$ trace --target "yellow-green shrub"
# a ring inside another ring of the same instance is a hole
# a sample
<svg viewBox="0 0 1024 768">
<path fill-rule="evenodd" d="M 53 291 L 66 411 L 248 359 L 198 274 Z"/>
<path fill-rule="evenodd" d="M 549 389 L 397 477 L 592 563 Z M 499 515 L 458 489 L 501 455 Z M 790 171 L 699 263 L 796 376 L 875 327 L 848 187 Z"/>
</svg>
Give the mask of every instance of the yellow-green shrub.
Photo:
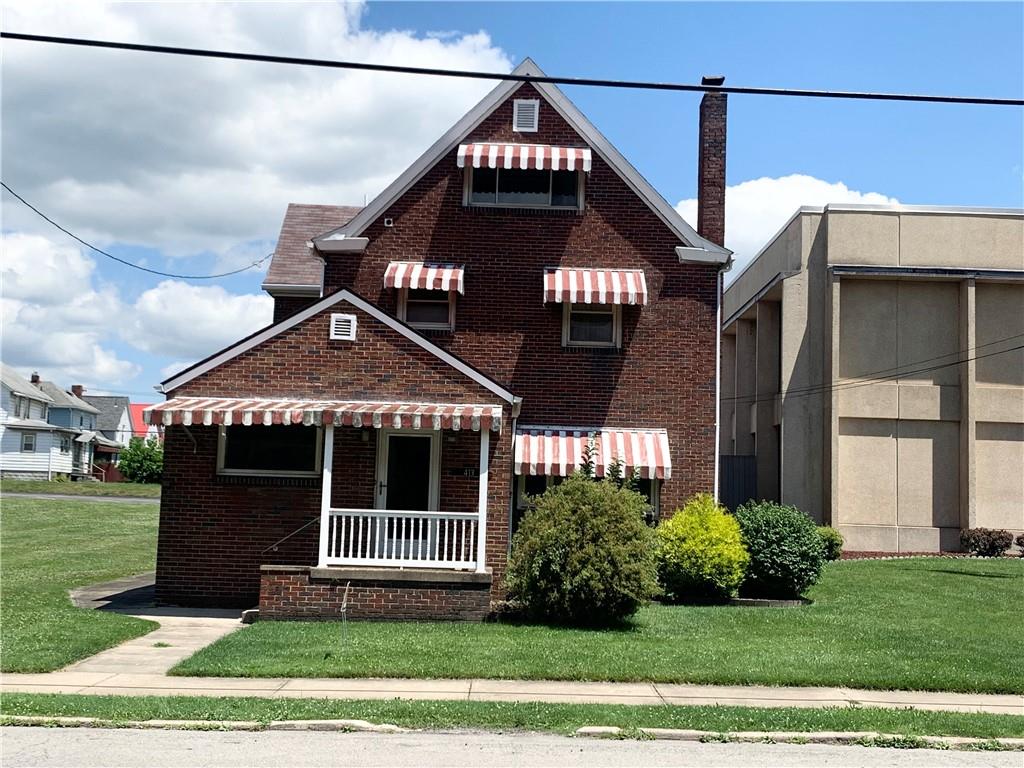
<svg viewBox="0 0 1024 768">
<path fill-rule="evenodd" d="M 698 494 L 689 500 L 684 507 L 659 525 L 657 531 L 658 544 L 657 553 L 660 581 L 667 597 L 681 601 L 697 601 L 722 600 L 734 596 L 745 575 L 749 556 L 743 544 L 738 522 L 708 494 Z"/>
</svg>

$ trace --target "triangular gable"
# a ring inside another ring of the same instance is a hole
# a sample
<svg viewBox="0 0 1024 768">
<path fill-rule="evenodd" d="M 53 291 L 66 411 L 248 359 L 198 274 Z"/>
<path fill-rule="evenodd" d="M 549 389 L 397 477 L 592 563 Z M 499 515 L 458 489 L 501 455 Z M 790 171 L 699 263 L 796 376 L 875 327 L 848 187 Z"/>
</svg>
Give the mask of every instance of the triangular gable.
<svg viewBox="0 0 1024 768">
<path fill-rule="evenodd" d="M 700 236 L 685 220 L 621 154 L 611 143 L 553 83 L 529 81 L 548 103 L 660 219 L 689 247 L 701 249 L 717 257 L 714 261 L 725 262 L 732 252 Z M 314 243 L 325 250 L 342 250 L 344 241 L 359 238 L 361 234 L 449 152 L 463 140 L 524 83 L 510 80 L 501 82 L 391 184 L 347 224 L 314 238 Z M 512 73 L 516 75 L 544 77 L 545 73 L 528 57 Z"/>
<path fill-rule="evenodd" d="M 507 403 L 519 402 L 512 393 L 460 358 L 437 345 L 404 323 L 348 289 L 341 289 L 314 304 L 279 322 L 265 328 L 201 361 L 161 383 L 160 391 L 170 392 L 267 341 L 315 316 L 327 309 L 341 303 L 347 303 L 385 325 Z"/>
</svg>

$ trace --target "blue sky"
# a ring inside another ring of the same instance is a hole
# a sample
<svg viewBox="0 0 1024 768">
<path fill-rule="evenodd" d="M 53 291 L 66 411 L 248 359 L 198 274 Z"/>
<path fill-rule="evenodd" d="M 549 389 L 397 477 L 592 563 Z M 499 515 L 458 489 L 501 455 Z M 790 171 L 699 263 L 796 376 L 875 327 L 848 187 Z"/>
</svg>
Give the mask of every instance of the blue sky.
<svg viewBox="0 0 1024 768">
<path fill-rule="evenodd" d="M 485 83 L 386 75 L 358 75 L 56 48 L 4 42 L 4 180 L 66 226 L 127 259 L 175 272 L 205 273 L 237 267 L 270 253 L 287 202 L 358 204 L 381 189 L 490 87 Z M 702 74 L 722 74 L 734 85 L 1022 97 L 1024 90 L 1024 6 L 1018 3 L 966 4 L 407 3 L 251 5 L 215 4 L 75 5 L 16 1 L 4 24 L 11 30 L 430 66 L 503 70 L 530 55 L 550 74 L 696 83 Z M 798 205 L 861 200 L 941 205 L 1024 207 L 1024 109 L 1014 108 L 733 96 L 729 103 L 727 244 L 748 258 Z M 176 367 L 207 354 L 269 320 L 270 301 L 260 295 L 261 270 L 209 284 L 164 280 L 123 268 L 86 251 L 26 213 L 4 195 L 4 359 L 26 372 L 35 368 L 61 382 L 153 400 L 152 386 Z M 695 191 L 697 95 L 568 87 L 567 93 L 669 201 L 689 216 Z"/>
</svg>

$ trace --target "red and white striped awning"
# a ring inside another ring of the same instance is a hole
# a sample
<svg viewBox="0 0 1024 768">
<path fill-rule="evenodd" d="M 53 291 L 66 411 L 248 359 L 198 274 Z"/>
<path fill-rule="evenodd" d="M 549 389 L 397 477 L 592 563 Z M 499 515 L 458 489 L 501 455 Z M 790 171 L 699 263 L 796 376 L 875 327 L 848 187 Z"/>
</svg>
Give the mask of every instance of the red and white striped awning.
<svg viewBox="0 0 1024 768">
<path fill-rule="evenodd" d="M 457 157 L 457 166 L 463 169 L 467 164 L 474 168 L 484 167 L 489 168 L 581 171 L 590 173 L 592 163 L 592 151 L 588 148 L 496 143 L 473 143 L 459 145 Z"/>
<path fill-rule="evenodd" d="M 384 288 L 403 288 L 420 289 L 464 292 L 464 270 L 462 266 L 424 262 L 391 262 L 385 271 Z"/>
<path fill-rule="evenodd" d="M 591 444 L 596 476 L 603 477 L 614 459 L 619 458 L 627 475 L 636 469 L 642 478 L 668 479 L 671 475 L 671 462 L 667 433 L 664 429 L 633 429 L 603 428 L 594 430 L 551 427 L 520 427 L 515 435 L 514 470 L 517 475 L 568 476 L 580 467 L 587 446 Z"/>
<path fill-rule="evenodd" d="M 388 402 L 178 397 L 148 408 L 144 413 L 146 423 L 156 425 L 276 425 L 280 424 L 325 425 L 446 430 L 501 431 L 502 406 L 458 404 L 392 403 Z"/>
<path fill-rule="evenodd" d="M 643 270 L 622 270 L 579 268 L 550 268 L 545 271 L 544 282 L 544 302 L 591 304 L 615 304 L 646 305 L 648 300 L 648 292 Z"/>
</svg>

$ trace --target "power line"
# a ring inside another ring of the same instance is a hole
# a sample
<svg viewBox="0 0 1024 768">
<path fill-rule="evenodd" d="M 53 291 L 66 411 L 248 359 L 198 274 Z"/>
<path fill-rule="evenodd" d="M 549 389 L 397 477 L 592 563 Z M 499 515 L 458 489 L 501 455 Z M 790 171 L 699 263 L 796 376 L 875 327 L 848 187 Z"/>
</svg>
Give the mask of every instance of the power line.
<svg viewBox="0 0 1024 768">
<path fill-rule="evenodd" d="M 815 388 L 808 388 L 804 390 L 796 390 L 791 394 L 789 390 L 776 393 L 765 393 L 753 396 L 722 398 L 723 401 L 741 401 L 745 403 L 770 402 L 777 397 L 784 396 L 788 399 L 793 398 L 806 397 L 831 391 L 842 391 L 872 385 L 893 379 L 914 374 L 930 372 L 946 368 L 958 366 L 977 360 L 1024 349 L 1024 344 L 948 363 L 922 368 L 902 371 L 874 379 L 832 383 Z M 1000 342 L 991 342 L 988 346 Z"/>
<path fill-rule="evenodd" d="M 160 276 L 188 280 L 201 280 L 216 279 L 235 275 L 261 265 L 273 254 L 269 254 L 261 259 L 246 266 L 228 272 L 210 275 L 184 275 L 165 272 L 145 267 L 115 256 L 95 246 L 81 238 L 55 221 L 22 197 L 4 182 L 0 180 L 0 186 L 24 205 L 46 221 L 64 233 L 91 250 L 124 265 L 141 271 Z"/>
<path fill-rule="evenodd" d="M 339 69 L 475 79 L 582 86 L 686 92 L 713 92 L 758 95 L 963 104 L 1013 106 L 1024 106 L 1024 99 L 841 91 L 692 84 L 571 77 L 541 76 L 421 67 L 245 53 L 219 50 L 165 46 L 9 32 L 0 32 L 0 38 L 33 42 L 220 59 Z"/>
</svg>

